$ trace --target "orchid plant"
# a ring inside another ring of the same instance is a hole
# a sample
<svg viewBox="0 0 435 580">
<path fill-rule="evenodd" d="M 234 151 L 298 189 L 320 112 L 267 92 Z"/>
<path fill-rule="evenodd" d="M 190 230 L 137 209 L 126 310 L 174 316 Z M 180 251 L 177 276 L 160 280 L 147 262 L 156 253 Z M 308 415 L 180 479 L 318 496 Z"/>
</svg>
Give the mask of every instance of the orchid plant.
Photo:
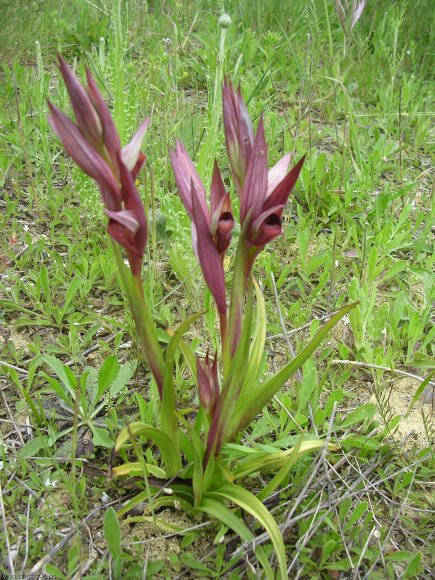
<svg viewBox="0 0 435 580">
<path fill-rule="evenodd" d="M 156 499 L 155 507 L 181 502 L 187 509 L 200 510 L 220 520 L 246 541 L 254 540 L 252 532 L 226 503 L 231 502 L 254 516 L 268 531 L 276 552 L 281 578 L 287 578 L 284 544 L 276 522 L 261 501 L 278 487 L 297 458 L 326 444 L 320 440 L 299 440 L 292 449 L 277 452 L 275 448 L 246 448 L 237 443 L 244 430 L 311 355 L 331 329 L 355 304 L 350 304 L 332 317 L 298 355 L 273 375 L 262 377 L 261 372 L 266 334 L 266 318 L 263 294 L 252 273 L 255 260 L 264 247 L 282 233 L 282 213 L 303 166 L 304 156 L 289 171 L 291 156 L 289 152 L 269 170 L 263 118 L 259 120 L 255 133 L 240 91 L 227 80 L 223 88 L 223 117 L 226 146 L 234 184 L 240 203 L 241 231 L 235 253 L 231 285 L 227 287 L 224 266 L 224 257 L 230 245 L 235 219 L 229 194 L 216 163 L 212 177 L 209 206 L 205 187 L 183 143 L 177 140 L 170 157 L 179 195 L 191 220 L 193 248 L 199 262 L 205 282 L 213 297 L 220 323 L 220 350 L 212 355 L 208 352 L 203 360 L 193 352 L 183 336 L 203 312 L 191 314 L 176 330 L 167 330 L 171 338 L 164 348 L 159 342 L 156 324 L 145 298 L 142 279 L 142 264 L 147 241 L 147 219 L 134 181 L 146 159 L 140 148 L 150 120 L 144 121 L 129 144 L 123 147 L 107 106 L 91 74 L 87 70 L 87 87 L 82 85 L 63 59 L 59 57 L 59 67 L 69 93 L 76 123 L 50 102 L 50 123 L 69 155 L 98 184 L 108 221 L 107 225 L 122 282 L 134 320 L 142 350 L 156 385 L 160 401 L 160 423 L 155 425 L 139 422 L 129 423 L 119 434 L 113 452 L 127 458 L 131 446 L 138 460 L 111 467 L 114 476 L 138 473 L 170 481 L 173 494 Z M 191 422 L 177 406 L 178 389 L 174 379 L 175 357 L 180 348 L 197 388 L 199 402 L 195 419 Z M 256 497 L 237 482 L 246 476 L 261 471 L 276 472 L 269 483 Z M 140 450 L 140 438 L 153 441 L 160 452 L 160 465 L 146 462 Z M 257 545 L 255 552 L 268 577 L 273 577 L 273 572 L 263 549 Z M 119 511 L 120 517 L 150 494 L 151 484 L 140 494 Z"/>
</svg>

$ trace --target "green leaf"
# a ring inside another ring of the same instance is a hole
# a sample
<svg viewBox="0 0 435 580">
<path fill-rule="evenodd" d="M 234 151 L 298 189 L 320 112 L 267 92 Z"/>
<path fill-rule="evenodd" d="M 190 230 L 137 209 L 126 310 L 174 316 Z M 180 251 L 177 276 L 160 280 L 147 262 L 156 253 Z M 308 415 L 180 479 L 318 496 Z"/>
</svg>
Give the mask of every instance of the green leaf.
<svg viewBox="0 0 435 580">
<path fill-rule="evenodd" d="M 294 447 L 285 451 L 273 452 L 268 452 L 258 451 L 254 454 L 239 462 L 234 472 L 235 479 L 239 479 L 245 477 L 250 474 L 256 472 L 269 471 L 273 471 L 280 468 L 285 465 L 294 452 L 295 447 L 299 447 L 295 459 L 297 459 L 307 453 L 321 449 L 325 445 L 324 441 L 315 439 L 301 442 Z M 333 450 L 340 449 L 335 445 L 328 443 L 328 449 Z"/>
<path fill-rule="evenodd" d="M 179 343 L 179 347 L 183 355 L 185 361 L 192 375 L 194 381 L 196 382 L 196 358 L 194 353 L 188 345 L 181 339 Z"/>
<path fill-rule="evenodd" d="M 375 403 L 365 403 L 349 414 L 344 420 L 341 424 L 340 427 L 344 429 L 353 425 L 356 423 L 362 422 L 372 417 L 376 413 L 377 407 Z"/>
<path fill-rule="evenodd" d="M 73 400 L 75 400 L 76 394 L 76 390 L 77 380 L 72 371 L 69 367 L 65 365 L 58 359 L 50 355 L 46 355 L 41 358 L 51 369 L 59 378 L 64 386 L 67 390 Z"/>
<path fill-rule="evenodd" d="M 337 547 L 337 543 L 334 539 L 330 539 L 323 543 L 322 547 L 321 564 L 325 565 L 327 568 L 328 564 L 326 564 Z"/>
<path fill-rule="evenodd" d="M 250 541 L 254 538 L 253 534 L 245 524 L 241 518 L 237 516 L 234 512 L 217 500 L 210 497 L 208 493 L 205 493 L 200 506 L 199 509 L 213 518 L 224 523 L 227 527 L 232 529 L 243 541 Z"/>
<path fill-rule="evenodd" d="M 419 386 L 415 394 L 414 395 L 412 400 L 407 411 L 406 416 L 408 416 L 417 402 L 421 396 L 426 387 L 434 376 L 435 376 L 435 369 L 433 369 Z"/>
<path fill-rule="evenodd" d="M 186 551 L 181 554 L 180 559 L 183 564 L 194 570 L 201 572 L 204 576 L 213 577 L 214 573 L 206 566 L 204 564 L 197 560 L 193 553 Z"/>
<path fill-rule="evenodd" d="M 27 391 L 30 392 L 36 372 L 37 371 L 40 364 L 40 358 L 37 356 L 30 361 L 28 367 L 28 373 L 26 383 L 27 387 Z"/>
<path fill-rule="evenodd" d="M 191 449 L 193 450 L 193 468 L 192 485 L 195 505 L 199 505 L 201 502 L 202 491 L 208 489 L 204 484 L 203 477 L 204 475 L 203 464 L 205 449 L 199 434 L 194 430 L 182 416 L 180 419 L 186 429 L 187 437 L 189 437 L 191 445 Z"/>
<path fill-rule="evenodd" d="M 156 443 L 160 450 L 167 474 L 169 478 L 174 477 L 182 468 L 180 456 L 178 450 L 169 436 L 162 431 L 150 425 L 140 422 L 134 422 L 120 432 L 117 438 L 115 446 L 115 453 L 133 436 L 145 435 Z"/>
<path fill-rule="evenodd" d="M 18 304 L 14 301 L 10 300 L 0 300 L 0 306 L 6 310 L 7 311 L 13 311 L 11 312 L 18 311 L 25 312 L 31 315 L 35 314 L 34 313 L 33 309 L 26 308 Z"/>
<path fill-rule="evenodd" d="M 358 301 L 344 307 L 319 329 L 316 335 L 302 351 L 291 361 L 275 374 L 256 387 L 252 388 L 248 396 L 243 398 L 243 400 L 237 405 L 233 415 L 230 431 L 228 437 L 229 440 L 245 428 L 263 408 L 294 373 L 301 367 L 317 348 L 328 334 L 333 327 L 338 323 L 341 318 L 357 306 Z"/>
<path fill-rule="evenodd" d="M 120 392 L 128 383 L 131 379 L 135 372 L 137 364 L 134 360 L 121 365 L 118 373 L 116 377 L 112 383 L 110 387 L 110 397 L 116 397 Z"/>
<path fill-rule="evenodd" d="M 328 562 L 326 566 L 327 569 L 333 571 L 333 570 L 340 571 L 347 571 L 351 569 L 352 567 L 352 562 L 348 561 L 350 560 L 346 558 L 342 559 L 335 562 Z"/>
<path fill-rule="evenodd" d="M 172 439 L 174 445 L 178 450 L 180 445 L 179 440 L 179 431 L 176 404 L 176 395 L 174 381 L 174 366 L 175 356 L 179 343 L 183 336 L 194 322 L 204 313 L 202 311 L 193 314 L 181 323 L 177 329 L 173 334 L 166 349 L 166 355 L 164 363 L 164 374 L 163 393 L 161 411 L 161 422 L 163 431 L 169 435 Z"/>
<path fill-rule="evenodd" d="M 324 405 L 324 409 L 326 416 L 330 416 L 334 407 L 335 402 L 338 404 L 342 402 L 345 396 L 344 388 L 339 387 L 332 391 L 332 393 L 328 397 L 327 401 Z"/>
<path fill-rule="evenodd" d="M 396 415 L 390 419 L 387 424 L 384 431 L 384 435 L 386 436 L 392 434 L 396 429 L 400 423 L 402 419 L 402 415 Z"/>
<path fill-rule="evenodd" d="M 29 327 L 30 326 L 40 327 L 55 326 L 51 320 L 42 318 L 29 318 L 21 317 L 16 319 L 13 324 L 15 328 Z"/>
<path fill-rule="evenodd" d="M 201 505 L 199 509 L 215 519 L 224 523 L 227 527 L 232 529 L 243 541 L 249 542 L 254 540 L 254 535 L 246 525 L 241 518 L 237 516 L 234 512 L 220 502 L 204 494 Z M 255 551 L 256 556 L 265 570 L 267 578 L 274 580 L 274 575 L 264 551 L 260 546 Z"/>
<path fill-rule="evenodd" d="M 376 450 L 380 448 L 380 443 L 377 439 L 373 438 L 368 438 L 364 435 L 360 436 L 355 436 L 351 434 L 340 440 L 340 446 L 345 449 L 359 448 L 363 449 L 372 450 Z"/>
<path fill-rule="evenodd" d="M 300 386 L 298 390 L 298 408 L 297 410 L 299 413 L 306 412 L 307 406 L 311 399 L 313 394 L 315 391 L 317 386 L 318 380 L 317 374 L 313 359 L 314 358 L 310 357 L 303 366 L 303 375 L 302 380 Z"/>
<path fill-rule="evenodd" d="M 65 297 L 65 301 L 64 305 L 61 310 L 62 314 L 62 318 L 68 310 L 69 306 L 73 302 L 76 295 L 78 291 L 83 284 L 83 279 L 80 277 L 75 277 L 72 281 L 67 290 Z"/>
<path fill-rule="evenodd" d="M 103 428 L 96 427 L 91 424 L 91 428 L 93 435 L 93 442 L 95 446 L 99 446 L 111 449 L 114 445 L 114 443 L 110 437 L 108 430 Z"/>
<path fill-rule="evenodd" d="M 56 393 L 60 400 L 64 401 L 67 405 L 73 408 L 74 404 L 74 398 L 71 396 L 69 391 L 65 392 L 65 390 L 61 383 L 55 379 L 49 376 L 44 373 L 46 381 L 50 386 L 52 390 Z M 49 389 L 44 389 L 47 390 Z"/>
<path fill-rule="evenodd" d="M 149 500 L 150 496 L 149 490 L 147 489 L 139 493 L 131 499 L 126 501 L 121 508 L 117 511 L 117 515 L 119 519 L 120 519 L 134 508 L 143 503 Z M 153 501 L 152 507 L 154 508 L 155 502 Z M 157 498 L 160 500 L 165 498 Z"/>
<path fill-rule="evenodd" d="M 256 322 L 252 341 L 250 347 L 248 364 L 245 372 L 245 376 L 242 388 L 239 396 L 239 400 L 243 400 L 243 396 L 244 390 L 252 388 L 257 382 L 259 370 L 262 362 L 264 351 L 264 347 L 266 335 L 266 313 L 264 299 L 262 292 L 254 277 L 252 281 L 255 289 L 257 304 Z"/>
<path fill-rule="evenodd" d="M 45 423 L 42 416 L 29 393 L 29 389 L 24 388 L 22 384 L 19 376 L 16 370 L 2 365 L 0 360 L 0 368 L 3 367 L 4 369 L 5 375 L 9 377 L 11 381 L 16 387 L 20 395 L 28 404 L 33 416 L 36 420 L 39 426 Z"/>
<path fill-rule="evenodd" d="M 358 520 L 362 518 L 364 516 L 368 509 L 368 503 L 367 501 L 363 501 L 357 505 L 350 516 L 347 522 L 346 523 L 346 529 L 348 530 L 354 526 Z"/>
<path fill-rule="evenodd" d="M 378 259 L 378 255 L 377 250 L 375 245 L 373 245 L 369 252 L 367 262 L 367 269 L 371 280 L 375 279 L 377 277 L 378 273 L 378 269 L 376 268 L 376 264 Z"/>
<path fill-rule="evenodd" d="M 303 435 L 302 433 L 296 444 L 291 451 L 286 461 L 275 475 L 261 491 L 257 494 L 257 498 L 261 500 L 265 499 L 277 489 L 277 488 L 283 481 L 287 475 L 290 469 L 295 462 L 299 458 L 300 448 L 303 442 Z"/>
<path fill-rule="evenodd" d="M 385 273 L 381 275 L 381 277 L 384 283 L 391 278 L 392 278 L 401 272 L 406 269 L 408 263 L 404 260 L 400 260 L 395 263 L 388 269 L 387 269 Z"/>
<path fill-rule="evenodd" d="M 105 537 L 107 541 L 109 551 L 113 559 L 117 559 L 121 553 L 121 534 L 119 522 L 116 514 L 113 508 L 109 507 L 105 513 L 103 529 Z"/>
<path fill-rule="evenodd" d="M 104 392 L 108 391 L 118 374 L 120 367 L 116 356 L 113 355 L 106 358 L 100 368 L 98 374 L 98 389 L 96 399 L 98 401 Z"/>
<path fill-rule="evenodd" d="M 420 359 L 415 359 L 409 362 L 409 366 L 421 369 L 431 369 L 431 370 L 435 368 L 435 359 L 433 358 L 429 358 L 427 359 L 424 358 Z"/>
<path fill-rule="evenodd" d="M 40 277 L 39 277 L 43 291 L 44 298 L 46 302 L 45 306 L 47 314 L 51 314 L 52 308 L 51 295 L 51 291 L 49 281 L 47 268 L 43 265 L 40 270 Z"/>
<path fill-rule="evenodd" d="M 405 579 L 405 580 L 417 578 L 422 571 L 423 571 L 423 567 L 421 563 L 422 557 L 422 552 L 417 552 L 412 558 L 412 552 L 411 555 L 412 559 L 409 563 L 402 575 L 401 578 Z"/>
<path fill-rule="evenodd" d="M 143 465 L 140 461 L 136 462 L 126 463 L 116 467 L 112 468 L 111 473 L 114 476 L 121 476 L 128 475 L 130 476 L 143 474 Z M 168 479 L 165 471 L 159 467 L 151 464 L 145 463 L 145 467 L 149 474 L 161 479 Z"/>
<path fill-rule="evenodd" d="M 57 566 L 53 565 L 54 564 L 47 563 L 45 567 L 45 574 L 54 578 L 65 579 L 66 577 Z"/>
<path fill-rule="evenodd" d="M 212 492 L 207 493 L 207 498 L 221 500 L 222 498 L 235 503 L 256 518 L 262 526 L 266 529 L 270 536 L 275 550 L 278 561 L 281 580 L 288 580 L 287 567 L 284 542 L 280 531 L 273 517 L 263 504 L 253 495 L 243 488 L 237 485 L 229 483 L 225 483 L 216 490 Z"/>
<path fill-rule="evenodd" d="M 43 436 L 39 436 L 29 441 L 20 449 L 19 453 L 19 457 L 23 459 L 27 459 L 27 458 L 35 456 L 43 449 L 48 448 L 48 436 L 44 435 Z"/>
<path fill-rule="evenodd" d="M 384 556 L 385 560 L 390 561 L 403 562 L 407 562 L 411 560 L 414 556 L 415 554 L 412 552 L 404 550 L 398 550 Z"/>
</svg>

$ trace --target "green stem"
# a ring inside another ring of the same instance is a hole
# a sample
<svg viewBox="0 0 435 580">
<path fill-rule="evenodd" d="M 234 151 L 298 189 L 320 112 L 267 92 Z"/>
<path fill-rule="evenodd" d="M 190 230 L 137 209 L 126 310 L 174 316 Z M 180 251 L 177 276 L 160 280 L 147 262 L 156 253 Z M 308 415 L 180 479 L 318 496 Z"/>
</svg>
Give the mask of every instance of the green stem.
<svg viewBox="0 0 435 580">
<path fill-rule="evenodd" d="M 227 312 L 223 313 L 219 313 L 220 323 L 221 336 L 222 354 L 222 360 L 223 364 L 224 376 L 226 376 L 229 370 L 229 366 L 231 361 L 230 344 L 228 334 L 228 327 Z"/>
<path fill-rule="evenodd" d="M 161 399 L 163 395 L 164 369 L 164 361 L 162 351 L 159 345 L 157 335 L 157 330 L 154 319 L 146 303 L 143 288 L 143 284 L 140 275 L 133 276 L 133 286 L 137 300 L 130 304 L 130 306 L 141 341 L 145 356 L 158 386 Z"/>
<path fill-rule="evenodd" d="M 254 247 L 249 247 L 247 241 L 247 232 L 250 225 L 250 216 L 248 214 L 242 227 L 238 244 L 234 266 L 231 291 L 228 334 L 229 338 L 229 344 L 231 351 L 231 357 L 233 357 L 239 342 L 242 325 L 244 298 L 249 286 L 250 276 L 252 269 L 253 263 L 257 254 L 257 249 Z"/>
<path fill-rule="evenodd" d="M 208 435 L 206 453 L 204 461 L 205 468 L 212 454 L 217 455 L 227 438 L 227 432 L 231 423 L 230 419 L 235 408 L 242 388 L 245 376 L 247 362 L 249 358 L 249 351 L 251 335 L 251 328 L 253 309 L 253 299 L 252 284 L 247 284 L 247 296 L 245 314 L 241 328 L 240 336 L 230 367 L 228 374 L 224 377 L 224 384 L 216 407 L 213 413 L 212 419 Z"/>
<path fill-rule="evenodd" d="M 221 93 L 220 89 L 223 80 L 225 56 L 225 48 L 226 28 L 221 28 L 219 51 L 217 57 L 212 101 L 209 97 L 209 109 L 212 113 L 209 117 L 209 128 L 207 135 L 200 152 L 197 166 L 199 174 L 205 176 L 209 177 L 209 166 L 214 160 L 216 156 L 217 138 L 220 118 L 221 116 Z"/>
<path fill-rule="evenodd" d="M 231 357 L 234 355 L 240 336 L 242 320 L 244 296 L 246 287 L 245 265 L 247 256 L 247 248 L 244 233 L 244 229 L 242 229 L 236 253 L 231 290 L 229 318 L 229 327 L 228 331 L 230 355 Z"/>
<path fill-rule="evenodd" d="M 334 74 L 338 80 L 339 74 L 339 68 L 337 63 L 335 59 L 333 46 L 331 29 L 329 17 L 327 1 L 323 0 L 325 15 L 326 25 L 328 33 L 329 50 L 330 58 L 332 62 L 334 70 Z"/>
<path fill-rule="evenodd" d="M 72 451 L 71 455 L 72 460 L 71 471 L 71 476 L 73 484 L 73 488 L 75 492 L 72 496 L 75 515 L 77 517 L 80 511 L 78 502 L 77 476 L 76 462 L 77 452 L 78 433 L 79 413 L 81 390 L 79 381 L 76 377 L 74 409 L 73 421 L 72 438 Z"/>
<path fill-rule="evenodd" d="M 115 242 L 111 241 L 123 287 L 126 294 L 144 355 L 156 382 L 161 401 L 163 397 L 164 373 L 164 361 L 163 354 L 158 342 L 156 325 L 146 303 L 144 295 L 142 281 L 140 275 L 132 276 L 130 271 L 126 267 L 124 263 L 119 249 Z"/>
<path fill-rule="evenodd" d="M 125 103 L 126 99 L 125 90 L 124 59 L 124 41 L 122 17 L 122 4 L 121 0 L 113 0 L 112 7 L 113 44 L 114 46 L 113 56 L 114 58 L 113 62 L 115 82 L 114 95 L 114 114 L 115 122 L 122 141 L 125 136 Z"/>
</svg>

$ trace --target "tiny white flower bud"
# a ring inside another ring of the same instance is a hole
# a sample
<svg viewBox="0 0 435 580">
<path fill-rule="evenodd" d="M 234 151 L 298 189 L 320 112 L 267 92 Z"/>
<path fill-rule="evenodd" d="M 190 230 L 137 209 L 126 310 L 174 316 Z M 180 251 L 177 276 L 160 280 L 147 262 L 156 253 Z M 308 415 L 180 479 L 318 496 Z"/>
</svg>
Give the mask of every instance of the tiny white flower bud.
<svg viewBox="0 0 435 580">
<path fill-rule="evenodd" d="M 219 26 L 222 28 L 228 28 L 231 24 L 231 18 L 227 13 L 223 13 L 220 17 L 218 21 Z"/>
</svg>

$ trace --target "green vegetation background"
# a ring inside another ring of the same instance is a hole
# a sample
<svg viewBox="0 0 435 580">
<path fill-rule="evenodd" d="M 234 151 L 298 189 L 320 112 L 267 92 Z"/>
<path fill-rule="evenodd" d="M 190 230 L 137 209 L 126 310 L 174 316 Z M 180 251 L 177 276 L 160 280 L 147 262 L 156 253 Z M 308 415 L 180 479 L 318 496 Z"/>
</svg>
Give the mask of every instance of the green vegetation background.
<svg viewBox="0 0 435 580">
<path fill-rule="evenodd" d="M 360 20 L 346 36 L 332 1 L 161 1 L 43 0 L 0 3 L 0 357 L 1 365 L 0 453 L 3 518 L 0 541 L 15 557 L 15 570 L 30 571 L 53 548 L 46 571 L 61 577 L 109 577 L 110 561 L 101 529 L 103 500 L 120 501 L 132 489 L 104 479 L 110 445 L 126 415 L 153 413 L 152 404 L 146 403 L 148 377 L 141 363 L 127 390 L 118 385 L 92 419 L 100 432 L 90 459 L 80 464 L 80 478 L 73 477 L 64 462 L 73 410 L 53 405 L 53 390 L 42 371 L 41 355 L 51 354 L 71 364 L 77 375 L 115 354 L 128 368 L 123 375 L 131 378 L 139 352 L 129 343 L 132 326 L 124 306 L 110 249 L 104 242 L 104 225 L 97 191 L 64 154 L 47 123 L 47 97 L 67 109 L 67 99 L 54 63 L 59 51 L 82 77 L 86 63 L 91 69 L 113 111 L 124 142 L 130 138 L 141 119 L 153 115 L 145 146 L 149 163 L 140 184 L 152 225 L 145 274 L 148 296 L 163 327 L 171 326 L 203 304 L 204 292 L 191 248 L 189 223 L 177 196 L 166 153 L 176 137 L 183 139 L 207 183 L 210 178 L 210 155 L 217 157 L 228 179 L 220 116 L 220 95 L 215 86 L 223 71 L 240 84 L 253 119 L 265 110 L 270 164 L 288 150 L 309 155 L 287 216 L 284 236 L 263 254 L 257 269 L 268 299 L 271 364 L 289 358 L 281 317 L 296 351 L 322 319 L 349 299 L 362 301 L 360 307 L 306 367 L 301 377 L 270 407 L 246 435 L 245 444 L 266 443 L 287 446 L 301 429 L 338 440 L 344 449 L 330 463 L 310 458 L 293 467 L 283 492 L 270 503 L 284 530 L 292 577 L 338 578 L 340 573 L 373 578 L 428 578 L 434 566 L 433 425 L 432 405 L 422 404 L 421 379 L 405 383 L 400 371 L 424 377 L 433 369 L 434 317 L 433 70 L 433 4 L 430 0 L 368 1 Z M 134 578 L 145 574 L 247 577 L 255 574 L 236 551 L 236 540 L 212 544 L 219 527 L 210 526 L 177 536 L 173 551 L 164 543 L 159 556 L 127 545 L 135 534 L 123 527 L 124 572 Z M 216 322 L 210 314 L 193 339 L 201 346 Z M 191 399 L 189 378 L 177 360 L 180 383 L 186 387 L 186 405 Z M 224 40 L 218 20 L 224 9 L 232 19 Z M 415 423 L 407 428 L 403 418 L 413 400 Z M 156 527 L 150 535 L 169 534 L 167 524 Z M 0 572 L 9 571 L 7 557 L 0 554 Z M 61 529 L 69 540 L 59 547 Z M 85 522 L 94 513 L 91 528 Z"/>
</svg>

